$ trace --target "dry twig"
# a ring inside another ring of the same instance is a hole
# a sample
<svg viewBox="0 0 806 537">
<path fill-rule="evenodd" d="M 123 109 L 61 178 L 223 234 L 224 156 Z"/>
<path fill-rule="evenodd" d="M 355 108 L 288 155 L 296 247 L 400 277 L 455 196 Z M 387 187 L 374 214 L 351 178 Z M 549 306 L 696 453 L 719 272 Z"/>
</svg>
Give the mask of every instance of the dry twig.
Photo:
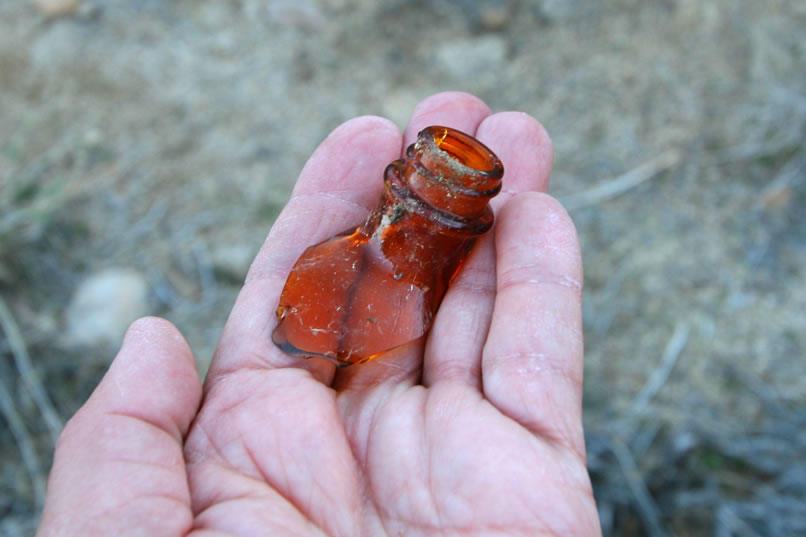
<svg viewBox="0 0 806 537">
<path fill-rule="evenodd" d="M 731 537 L 735 536 L 760 537 L 760 535 L 756 532 L 728 506 L 724 505 L 718 509 L 716 516 L 717 520 L 716 537 Z"/>
<path fill-rule="evenodd" d="M 31 394 L 48 428 L 54 446 L 63 426 L 62 420 L 54 408 L 46 392 L 34 370 L 21 333 L 15 320 L 4 300 L 0 296 L 0 324 L 7 337 L 17 368 L 25 386 Z"/>
<path fill-rule="evenodd" d="M 677 165 L 681 159 L 680 151 L 670 150 L 618 177 L 605 181 L 590 189 L 575 195 L 570 196 L 560 199 L 568 210 L 572 210 L 597 204 L 603 201 L 611 199 L 657 176 L 662 172 Z"/>
<path fill-rule="evenodd" d="M 635 499 L 639 514 L 650 537 L 664 537 L 668 535 L 662 525 L 658 508 L 644 482 L 640 470 L 626 445 L 618 440 L 613 440 L 610 447 L 618 462 L 631 493 Z"/>
<path fill-rule="evenodd" d="M 678 360 L 688 340 L 689 332 L 689 326 L 684 322 L 680 322 L 676 327 L 664 350 L 660 366 L 655 369 L 641 391 L 635 398 L 632 403 L 632 415 L 642 415 L 646 407 L 662 388 L 668 380 L 674 367 Z"/>
<path fill-rule="evenodd" d="M 44 503 L 45 489 L 45 478 L 42 472 L 41 465 L 34 446 L 34 442 L 25 428 L 23 419 L 16 410 L 12 396 L 5 384 L 4 379 L 0 379 L 0 407 L 19 449 L 23 463 L 30 476 L 37 506 L 40 510 Z"/>
<path fill-rule="evenodd" d="M 7 516 L 0 521 L 0 535 L 7 537 L 21 537 L 33 535 L 35 528 L 24 528 L 20 522 L 14 518 Z"/>
</svg>

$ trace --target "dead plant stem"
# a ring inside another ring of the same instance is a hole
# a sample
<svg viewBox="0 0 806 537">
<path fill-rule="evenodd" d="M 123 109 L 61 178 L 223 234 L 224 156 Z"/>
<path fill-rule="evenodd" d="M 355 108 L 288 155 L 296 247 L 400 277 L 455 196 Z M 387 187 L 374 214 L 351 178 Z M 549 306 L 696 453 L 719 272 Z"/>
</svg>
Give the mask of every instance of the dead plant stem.
<svg viewBox="0 0 806 537">
<path fill-rule="evenodd" d="M 42 416 L 51 436 L 54 446 L 63 426 L 62 420 L 53 406 L 47 393 L 33 367 L 23 338 L 15 319 L 4 301 L 0 296 L 0 325 L 5 333 L 18 371 L 25 386 L 32 396 Z"/>
</svg>

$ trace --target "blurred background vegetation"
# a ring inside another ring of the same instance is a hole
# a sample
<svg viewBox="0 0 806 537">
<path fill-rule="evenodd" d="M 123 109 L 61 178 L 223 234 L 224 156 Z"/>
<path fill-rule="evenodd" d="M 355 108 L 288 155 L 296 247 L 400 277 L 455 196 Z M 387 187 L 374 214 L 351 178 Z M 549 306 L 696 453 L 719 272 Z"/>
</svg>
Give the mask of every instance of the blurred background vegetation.
<svg viewBox="0 0 806 537">
<path fill-rule="evenodd" d="M 520 109 L 541 120 L 553 137 L 556 153 L 552 192 L 569 206 L 580 233 L 585 260 L 586 410 L 589 463 L 606 536 L 806 536 L 806 3 L 799 0 L 408 0 L 179 0 L 0 0 L 0 535 L 29 535 L 36 525 L 55 436 L 102 376 L 129 320 L 146 313 L 165 316 L 181 328 L 205 369 L 246 270 L 308 155 L 336 125 L 359 114 L 383 114 L 402 126 L 419 99 L 452 88 L 478 94 L 496 111 Z"/>
</svg>

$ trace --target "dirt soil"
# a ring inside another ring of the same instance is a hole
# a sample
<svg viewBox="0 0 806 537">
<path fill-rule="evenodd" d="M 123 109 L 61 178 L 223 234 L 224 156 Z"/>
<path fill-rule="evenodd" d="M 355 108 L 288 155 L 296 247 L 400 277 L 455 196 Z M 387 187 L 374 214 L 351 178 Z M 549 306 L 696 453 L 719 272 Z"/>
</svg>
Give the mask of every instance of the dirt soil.
<svg viewBox="0 0 806 537">
<path fill-rule="evenodd" d="M 0 0 L 0 407 L 0 534 L 17 537 L 34 530 L 57 425 L 84 401 L 114 355 L 114 344 L 76 345 L 68 331 L 69 302 L 78 284 L 105 268 L 124 268 L 146 279 L 148 311 L 171 319 L 186 335 L 203 369 L 208 363 L 244 273 L 311 151 L 338 124 L 359 114 L 383 114 L 403 126 L 415 103 L 432 93 L 452 88 L 478 94 L 496 111 L 520 109 L 541 120 L 553 137 L 556 153 L 551 192 L 567 204 L 580 232 L 585 261 L 586 410 L 589 456 L 605 536 L 804 535 L 806 531 L 806 37 L 806 3 L 799 0 L 474 0 L 410 1 L 327 0 L 65 1 L 65 16 L 45 17 L 30 1 Z M 53 402 L 57 415 L 49 415 L 43 396 Z"/>
</svg>

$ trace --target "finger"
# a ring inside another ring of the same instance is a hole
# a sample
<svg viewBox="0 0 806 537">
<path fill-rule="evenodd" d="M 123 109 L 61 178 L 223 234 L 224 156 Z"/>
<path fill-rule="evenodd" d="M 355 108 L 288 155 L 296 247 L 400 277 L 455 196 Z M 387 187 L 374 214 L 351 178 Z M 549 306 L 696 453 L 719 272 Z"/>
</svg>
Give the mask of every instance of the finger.
<svg viewBox="0 0 806 537">
<path fill-rule="evenodd" d="M 466 263 L 446 294 L 429 337 L 424 360 L 423 384 L 427 386 L 443 381 L 464 383 L 475 388 L 480 388 L 481 360 L 482 349 L 487 336 L 495 299 L 495 243 L 492 231 L 480 239 Z M 505 172 L 502 190 L 491 202 L 497 212 L 515 193 L 532 191 L 547 192 L 551 172 L 553 151 L 551 140 L 542 125 L 529 115 L 518 112 L 506 112 L 493 115 L 483 121 L 476 132 L 477 138 L 490 148 L 502 161 Z"/>
<path fill-rule="evenodd" d="M 498 210 L 516 194 L 530 191 L 547 192 L 553 164 L 553 145 L 547 131 L 537 120 L 523 112 L 503 112 L 490 117 L 479 126 L 477 137 L 497 155 L 504 165 L 505 175 L 502 182 L 502 191 L 490 202 L 494 209 Z"/>
<path fill-rule="evenodd" d="M 544 194 L 521 194 L 509 202 L 500 215 L 495 236 L 497 248 L 497 290 L 492 321 L 482 360 L 482 380 L 485 397 L 502 412 L 539 435 L 584 454 L 581 416 L 583 350 L 581 315 L 582 266 L 577 235 L 570 217 L 556 200 Z"/>
<path fill-rule="evenodd" d="M 473 135 L 481 121 L 492 114 L 489 107 L 480 99 L 468 93 L 453 91 L 448 91 L 435 94 L 423 100 L 416 106 L 408 123 L 404 136 L 403 150 L 416 141 L 419 132 L 426 127 L 434 125 L 448 126 L 468 134 Z"/>
<path fill-rule="evenodd" d="M 404 137 L 406 145 L 413 143 L 419 131 L 430 125 L 439 125 L 448 126 L 473 135 L 480 123 L 490 114 L 489 108 L 478 98 L 466 93 L 456 92 L 443 92 L 427 98 L 416 107 L 410 120 Z M 422 342 L 415 344 L 407 345 L 393 352 L 384 354 L 365 365 L 343 369 L 337 372 L 334 384 L 343 390 L 381 384 L 387 381 L 413 383 L 419 380 L 422 364 Z"/>
<path fill-rule="evenodd" d="M 318 380 L 330 384 L 335 366 L 319 359 L 306 360 L 281 352 L 271 341 L 271 333 L 276 325 L 275 310 L 284 284 L 294 263 L 306 248 L 346 229 L 359 225 L 377 202 L 383 187 L 382 176 L 385 166 L 399 157 L 401 138 L 398 128 L 388 120 L 374 117 L 363 117 L 349 121 L 336 129 L 316 150 L 302 171 L 290 200 L 277 219 L 252 266 L 225 328 L 208 377 L 208 384 L 227 372 L 249 367 L 260 368 L 297 367 L 309 370 Z"/>
<path fill-rule="evenodd" d="M 61 435 L 56 449 L 39 536 L 62 535 L 184 535 L 192 528 L 192 513 L 182 450 L 183 438 L 199 406 L 201 395 L 200 381 L 190 349 L 178 331 L 166 320 L 146 317 L 134 323 L 128 331 L 121 349 L 101 383 L 87 402 L 68 423 Z"/>
</svg>

